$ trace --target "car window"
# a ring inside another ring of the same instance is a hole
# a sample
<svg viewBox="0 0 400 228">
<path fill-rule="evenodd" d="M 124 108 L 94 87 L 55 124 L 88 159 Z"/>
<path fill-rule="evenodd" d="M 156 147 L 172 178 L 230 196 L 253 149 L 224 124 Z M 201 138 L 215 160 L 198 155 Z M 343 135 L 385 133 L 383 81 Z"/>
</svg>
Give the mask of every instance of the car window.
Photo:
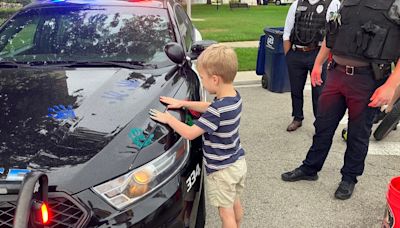
<svg viewBox="0 0 400 228">
<path fill-rule="evenodd" d="M 38 10 L 32 10 L 20 13 L 7 23 L 0 32 L 0 60 L 6 61 L 8 60 L 25 62 L 36 61 L 135 61 L 150 63 L 164 62 L 168 60 L 163 50 L 165 44 L 174 40 L 170 22 L 165 9 L 161 9 L 137 7 L 115 7 L 87 6 L 70 7 L 45 8 Z"/>
<path fill-rule="evenodd" d="M 194 30 L 191 22 L 189 18 L 186 13 L 180 5 L 177 5 L 175 8 L 175 12 L 178 25 L 180 31 L 185 44 L 186 50 L 190 50 L 190 48 L 193 42 L 193 34 Z"/>
<path fill-rule="evenodd" d="M 32 47 L 33 43 L 34 36 L 37 28 L 38 22 L 38 17 L 29 18 L 27 14 L 20 15 L 23 20 L 14 21 L 16 20 L 11 20 L 12 26 L 8 26 L 7 28 L 3 30 L 2 34 L 0 37 L 0 43 L 3 47 L 0 53 L 0 55 L 6 55 L 12 53 L 19 53 Z M 29 14 L 33 15 L 38 13 L 33 11 Z"/>
</svg>

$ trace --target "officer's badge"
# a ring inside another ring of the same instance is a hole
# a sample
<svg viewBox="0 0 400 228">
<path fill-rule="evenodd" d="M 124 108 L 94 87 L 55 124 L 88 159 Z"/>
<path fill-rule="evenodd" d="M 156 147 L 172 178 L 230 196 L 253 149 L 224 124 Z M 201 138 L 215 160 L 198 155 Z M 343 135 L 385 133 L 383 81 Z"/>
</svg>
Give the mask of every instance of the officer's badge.
<svg viewBox="0 0 400 228">
<path fill-rule="evenodd" d="M 341 16 L 339 12 L 331 12 L 329 16 L 329 21 L 331 21 L 335 22 L 340 25 L 341 25 Z"/>
<path fill-rule="evenodd" d="M 324 6 L 322 5 L 318 5 L 316 9 L 316 12 L 319 14 L 323 12 L 324 8 Z"/>
</svg>

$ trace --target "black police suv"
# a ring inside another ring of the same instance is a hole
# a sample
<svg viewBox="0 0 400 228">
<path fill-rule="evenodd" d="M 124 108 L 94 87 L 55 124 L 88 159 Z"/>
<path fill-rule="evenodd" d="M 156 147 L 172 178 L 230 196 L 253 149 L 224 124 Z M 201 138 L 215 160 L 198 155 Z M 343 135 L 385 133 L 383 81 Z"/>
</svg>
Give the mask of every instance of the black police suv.
<svg viewBox="0 0 400 228">
<path fill-rule="evenodd" d="M 205 219 L 201 140 L 186 141 L 168 127 L 151 120 L 148 113 L 149 109 L 165 110 L 166 106 L 159 101 L 159 96 L 170 96 L 179 99 L 202 100 L 204 96 L 198 76 L 193 70 L 194 60 L 212 41 L 203 41 L 183 9 L 175 0 L 141 0 L 129 1 L 107 0 L 53 0 L 35 2 L 25 7 L 1 25 L 0 30 L 0 227 L 203 227 Z M 171 111 L 177 117 L 189 124 L 200 115 L 190 110 Z"/>
</svg>

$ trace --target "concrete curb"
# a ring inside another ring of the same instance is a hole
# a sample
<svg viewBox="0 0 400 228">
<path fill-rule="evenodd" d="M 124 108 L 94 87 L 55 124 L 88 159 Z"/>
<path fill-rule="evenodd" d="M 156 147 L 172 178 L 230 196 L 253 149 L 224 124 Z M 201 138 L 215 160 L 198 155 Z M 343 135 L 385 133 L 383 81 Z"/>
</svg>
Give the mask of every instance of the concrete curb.
<svg viewBox="0 0 400 228">
<path fill-rule="evenodd" d="M 251 80 L 235 81 L 234 84 L 235 86 L 246 85 L 260 85 L 261 87 L 261 79 L 259 80 Z"/>
<path fill-rule="evenodd" d="M 220 43 L 223 44 L 229 47 L 234 48 L 258 48 L 259 42 L 260 41 L 242 41 L 240 42 L 224 42 Z"/>
<path fill-rule="evenodd" d="M 237 74 L 234 81 L 234 85 L 243 85 L 256 84 L 260 84 L 261 86 L 261 76 L 256 75 L 256 72 L 254 71 L 241 71 L 237 73 Z"/>
</svg>

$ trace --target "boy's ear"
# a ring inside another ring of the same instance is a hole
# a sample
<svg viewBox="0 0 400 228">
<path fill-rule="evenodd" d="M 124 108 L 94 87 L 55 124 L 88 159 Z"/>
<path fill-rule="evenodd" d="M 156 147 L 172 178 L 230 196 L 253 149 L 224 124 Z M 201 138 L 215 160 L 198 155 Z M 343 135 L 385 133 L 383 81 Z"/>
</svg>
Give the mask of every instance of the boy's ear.
<svg viewBox="0 0 400 228">
<path fill-rule="evenodd" d="M 222 78 L 221 77 L 217 75 L 213 75 L 213 82 L 218 85 L 219 84 L 222 82 Z"/>
<path fill-rule="evenodd" d="M 219 83 L 220 77 L 216 75 L 212 75 L 212 79 L 214 84 L 218 84 Z"/>
</svg>

